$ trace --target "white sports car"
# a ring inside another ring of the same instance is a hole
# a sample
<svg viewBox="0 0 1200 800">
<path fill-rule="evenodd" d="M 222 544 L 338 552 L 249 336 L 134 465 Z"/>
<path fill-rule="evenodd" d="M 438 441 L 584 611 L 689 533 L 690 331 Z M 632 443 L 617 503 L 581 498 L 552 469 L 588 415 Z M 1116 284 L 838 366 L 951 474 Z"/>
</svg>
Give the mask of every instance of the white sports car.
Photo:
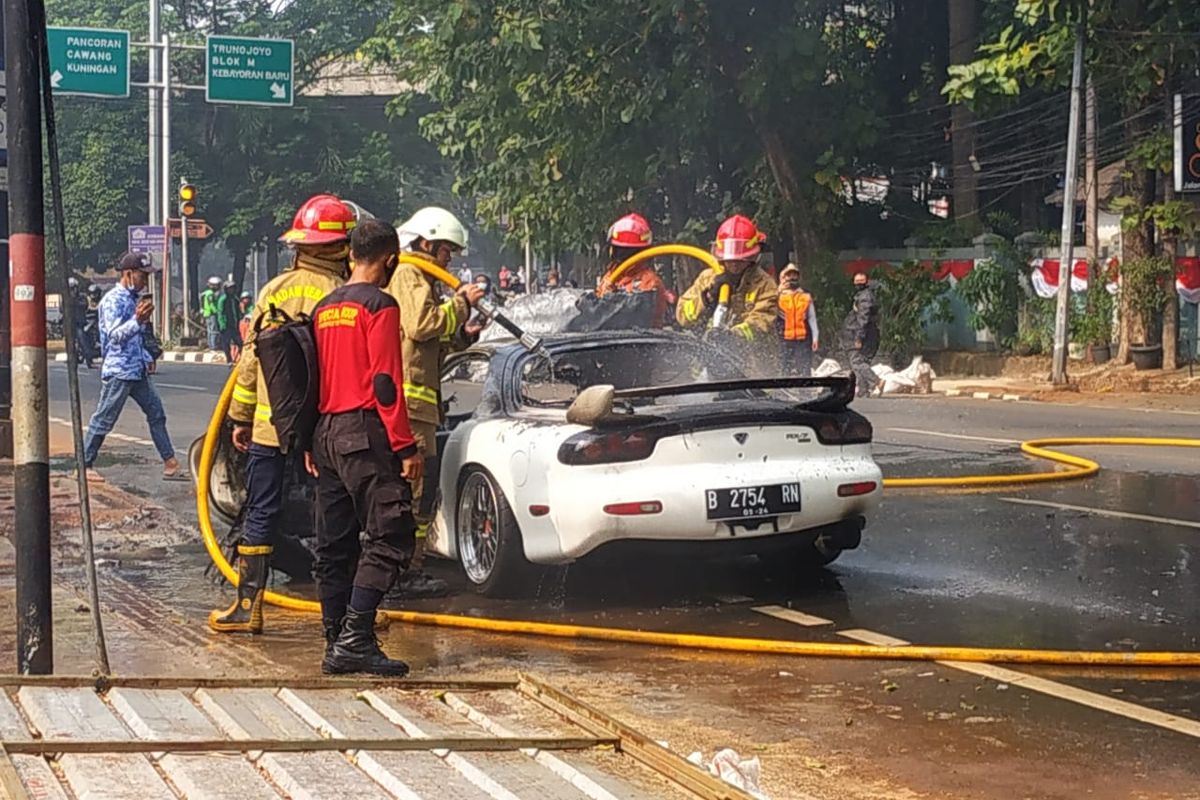
<svg viewBox="0 0 1200 800">
<path fill-rule="evenodd" d="M 449 358 L 442 378 L 447 420 L 439 434 L 440 465 L 428 474 L 440 476 L 435 522 L 426 543 L 430 551 L 460 561 L 469 580 L 485 595 L 514 595 L 531 587 L 536 566 L 568 563 L 604 548 L 675 546 L 694 556 L 751 553 L 793 558 L 796 568 L 831 563 L 843 550 L 858 547 L 866 517 L 880 503 L 882 475 L 872 456 L 870 422 L 847 407 L 853 395 L 853 378 L 747 379 L 728 363 L 732 359 L 692 336 L 669 332 L 626 331 L 547 336 L 548 359 L 505 342 L 477 346 Z"/>
</svg>

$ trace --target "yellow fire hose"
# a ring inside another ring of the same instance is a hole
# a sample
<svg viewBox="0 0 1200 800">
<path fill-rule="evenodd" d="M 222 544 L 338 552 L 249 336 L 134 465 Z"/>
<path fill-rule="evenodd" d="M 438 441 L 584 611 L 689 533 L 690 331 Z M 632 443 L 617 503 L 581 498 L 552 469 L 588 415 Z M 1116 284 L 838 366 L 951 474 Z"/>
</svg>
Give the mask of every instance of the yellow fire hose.
<svg viewBox="0 0 1200 800">
<path fill-rule="evenodd" d="M 635 254 L 616 267 L 607 279 L 614 284 L 631 268 L 647 260 L 666 255 L 680 255 L 695 258 L 719 274 L 725 271 L 721 263 L 707 251 L 690 245 L 678 244 L 667 244 L 648 248 Z M 717 306 L 713 319 L 713 327 L 722 327 L 721 323 L 727 315 L 731 292 L 730 286 L 726 283 L 719 291 Z"/>
<path fill-rule="evenodd" d="M 637 630 L 392 610 L 385 612 L 390 619 L 407 623 L 474 630 L 500 634 L 517 634 L 566 639 L 615 642 L 744 653 L 885 660 L 991 662 L 1073 666 L 1146 667 L 1200 667 L 1200 652 L 1126 652 L 953 647 L 949 646 L 882 646 L 652 632 Z M 1027 482 L 1032 476 L 1041 481 L 1074 479 L 1093 474 L 1100 468 L 1093 461 L 1048 450 L 1053 445 L 1142 445 L 1200 447 L 1200 439 L 1081 438 L 1040 440 L 1022 445 L 1023 452 L 1073 467 L 1068 471 L 1019 475 L 969 476 L 961 478 L 885 479 L 885 486 L 933 486 L 996 485 Z M 212 526 L 209 504 L 209 479 L 222 426 L 237 379 L 232 373 L 220 396 L 210 420 L 200 458 L 197 493 L 197 511 L 205 548 L 224 577 L 236 586 L 238 575 L 225 557 Z M 319 603 L 269 591 L 264 598 L 270 604 L 295 611 L 319 613 Z"/>
</svg>

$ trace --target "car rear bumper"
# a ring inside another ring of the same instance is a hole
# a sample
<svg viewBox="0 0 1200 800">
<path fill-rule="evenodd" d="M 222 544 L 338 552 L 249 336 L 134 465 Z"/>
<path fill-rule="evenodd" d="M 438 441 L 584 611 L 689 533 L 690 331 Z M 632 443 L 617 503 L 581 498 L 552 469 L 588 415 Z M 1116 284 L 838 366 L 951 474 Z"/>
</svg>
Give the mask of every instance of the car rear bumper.
<svg viewBox="0 0 1200 800">
<path fill-rule="evenodd" d="M 703 560 L 736 558 L 753 555 L 761 556 L 784 555 L 813 544 L 819 539 L 831 548 L 850 550 L 859 547 L 866 522 L 864 517 L 859 516 L 811 529 L 768 536 L 733 538 L 704 541 L 656 540 L 627 539 L 610 541 L 596 548 L 590 555 L 603 558 L 623 558 L 632 557 L 666 558 L 683 557 Z"/>
<path fill-rule="evenodd" d="M 761 540 L 823 529 L 846 521 L 864 518 L 878 506 L 882 492 L 882 474 L 872 459 L 855 454 L 794 462 L 784 471 L 778 463 L 740 464 L 733 468 L 716 469 L 708 465 L 600 473 L 591 468 L 555 474 L 549 519 L 556 534 L 555 552 L 539 549 L 528 534 L 525 539 L 527 557 L 534 562 L 551 563 L 574 560 L 615 541 L 684 543 L 693 547 L 714 543 L 719 546 L 740 540 Z M 758 520 L 709 521 L 703 500 L 706 489 L 778 484 L 797 480 L 801 490 L 801 511 Z M 609 504 L 660 502 L 661 512 L 633 515 L 615 515 L 604 510 Z M 866 495 L 839 497 L 839 486 L 873 481 L 877 488 Z M 752 550 L 760 549 L 761 541 L 747 546 Z"/>
</svg>

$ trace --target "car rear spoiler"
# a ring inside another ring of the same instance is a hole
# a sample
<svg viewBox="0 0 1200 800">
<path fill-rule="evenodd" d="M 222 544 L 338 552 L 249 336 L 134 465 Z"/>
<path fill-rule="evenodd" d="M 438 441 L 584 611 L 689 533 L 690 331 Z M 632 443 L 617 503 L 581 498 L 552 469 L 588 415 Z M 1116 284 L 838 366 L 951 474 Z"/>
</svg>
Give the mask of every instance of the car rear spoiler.
<svg viewBox="0 0 1200 800">
<path fill-rule="evenodd" d="M 649 398 L 729 391 L 741 391 L 759 389 L 828 389 L 829 393 L 818 397 L 804 405 L 815 410 L 831 410 L 842 409 L 849 405 L 855 396 L 856 378 L 852 373 L 848 376 L 755 378 L 711 381 L 642 388 L 637 387 L 613 391 L 613 397 L 617 399 Z"/>
<path fill-rule="evenodd" d="M 623 414 L 613 417 L 614 401 L 620 399 L 645 398 L 762 389 L 826 389 L 830 391 L 811 400 L 798 403 L 798 407 L 815 412 L 842 412 L 854 398 L 856 382 L 854 375 L 836 377 L 808 378 L 796 377 L 747 379 L 712 381 L 617 390 L 610 385 L 595 385 L 581 391 L 567 411 L 567 422 L 591 426 L 615 423 L 625 424 L 633 420 L 633 416 Z"/>
</svg>

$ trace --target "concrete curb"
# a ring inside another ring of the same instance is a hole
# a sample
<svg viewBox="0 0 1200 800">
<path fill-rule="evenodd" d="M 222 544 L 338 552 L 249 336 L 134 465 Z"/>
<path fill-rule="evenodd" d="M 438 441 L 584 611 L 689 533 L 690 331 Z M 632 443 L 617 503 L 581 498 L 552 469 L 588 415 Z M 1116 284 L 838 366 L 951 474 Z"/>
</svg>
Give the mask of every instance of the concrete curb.
<svg viewBox="0 0 1200 800">
<path fill-rule="evenodd" d="M 165 351 L 160 360 L 164 362 L 198 364 L 216 364 L 225 365 L 226 361 L 223 353 L 188 351 Z M 55 362 L 63 363 L 68 362 L 67 353 L 57 353 L 54 358 Z"/>
<path fill-rule="evenodd" d="M 996 400 L 1012 402 L 1035 402 L 1039 399 L 1031 395 L 1025 395 L 995 391 L 975 391 L 971 392 L 961 389 L 947 389 L 944 393 L 946 397 L 961 397 L 979 400 Z"/>
</svg>

